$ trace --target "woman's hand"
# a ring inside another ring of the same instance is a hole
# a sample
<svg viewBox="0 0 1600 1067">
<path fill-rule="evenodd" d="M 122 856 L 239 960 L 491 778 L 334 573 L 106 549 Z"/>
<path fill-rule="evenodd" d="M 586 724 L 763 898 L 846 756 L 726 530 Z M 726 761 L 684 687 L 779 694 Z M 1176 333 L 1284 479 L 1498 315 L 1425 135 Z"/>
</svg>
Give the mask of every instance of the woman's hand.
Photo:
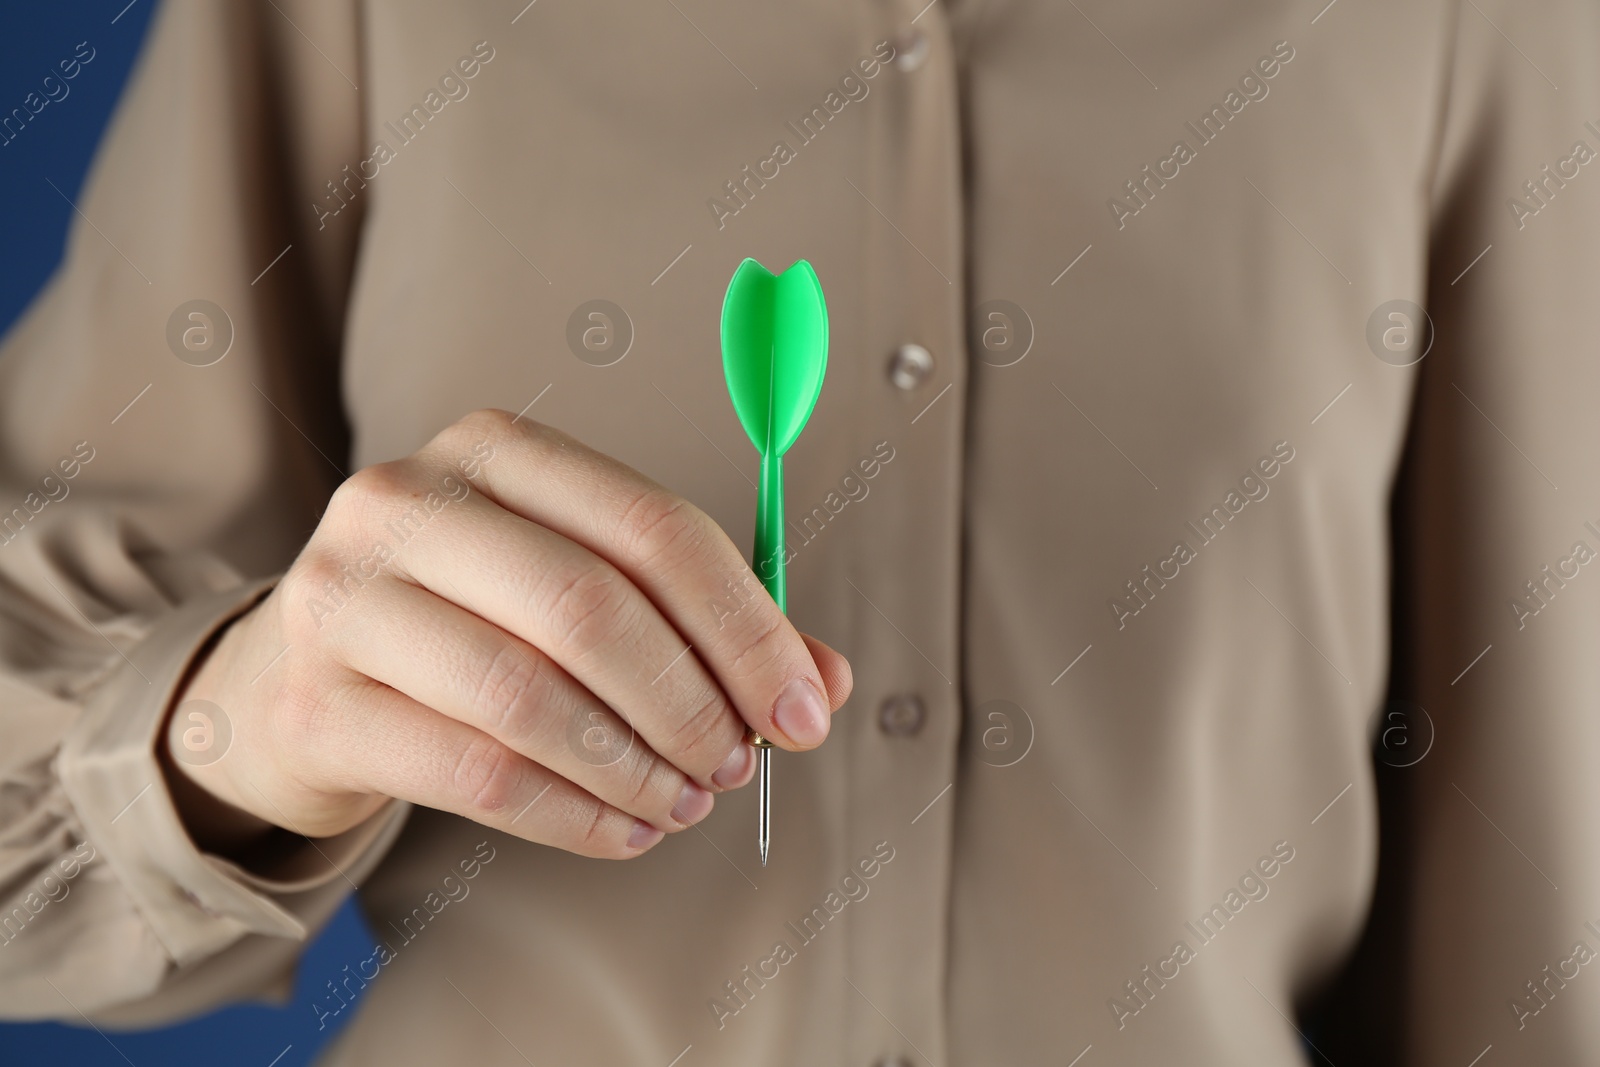
<svg viewBox="0 0 1600 1067">
<path fill-rule="evenodd" d="M 791 752 L 816 747 L 851 689 L 851 670 L 842 655 L 791 627 L 724 532 L 699 510 L 642 475 L 550 427 L 489 409 L 465 417 L 412 456 L 360 470 L 337 490 L 310 541 L 271 594 L 226 630 L 186 685 L 168 732 L 168 753 L 181 774 L 206 793 L 258 819 L 315 838 L 352 828 L 392 797 L 455 813 L 529 840 L 593 857 L 630 858 L 710 813 L 714 794 L 749 782 L 756 764 L 746 724 Z M 224 755 L 208 763 L 186 758 L 184 701 L 209 700 L 225 713 L 233 734 Z"/>
</svg>

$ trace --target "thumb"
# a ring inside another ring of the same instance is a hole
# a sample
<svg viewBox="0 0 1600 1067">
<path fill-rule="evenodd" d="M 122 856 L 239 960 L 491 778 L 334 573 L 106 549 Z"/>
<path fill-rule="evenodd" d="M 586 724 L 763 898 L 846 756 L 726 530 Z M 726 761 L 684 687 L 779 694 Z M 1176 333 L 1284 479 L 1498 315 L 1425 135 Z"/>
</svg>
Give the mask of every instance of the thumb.
<svg viewBox="0 0 1600 1067">
<path fill-rule="evenodd" d="M 853 674 L 848 660 L 840 653 L 821 641 L 802 632 L 801 637 L 811 654 L 824 684 L 830 712 L 839 710 L 853 691 Z"/>
</svg>

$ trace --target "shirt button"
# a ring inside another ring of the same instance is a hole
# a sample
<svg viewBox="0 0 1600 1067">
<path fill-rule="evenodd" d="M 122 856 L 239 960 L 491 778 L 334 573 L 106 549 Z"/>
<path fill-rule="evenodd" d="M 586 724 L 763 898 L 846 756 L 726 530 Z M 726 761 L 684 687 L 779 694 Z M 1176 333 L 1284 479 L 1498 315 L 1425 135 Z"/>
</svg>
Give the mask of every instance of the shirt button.
<svg viewBox="0 0 1600 1067">
<path fill-rule="evenodd" d="M 888 375 L 892 383 L 901 390 L 909 391 L 918 387 L 931 375 L 934 365 L 933 357 L 925 347 L 915 344 L 904 344 L 896 348 L 890 359 L 888 367 Z"/>
<path fill-rule="evenodd" d="M 921 29 L 915 26 L 910 26 L 896 34 L 891 43 L 895 49 L 895 57 L 893 61 L 900 70 L 908 73 L 916 70 L 922 66 L 927 56 L 929 49 L 928 39 Z"/>
<path fill-rule="evenodd" d="M 926 716 L 924 704 L 916 694 L 897 694 L 884 699 L 879 710 L 879 725 L 882 732 L 887 736 L 904 738 L 916 736 L 923 726 Z"/>
</svg>

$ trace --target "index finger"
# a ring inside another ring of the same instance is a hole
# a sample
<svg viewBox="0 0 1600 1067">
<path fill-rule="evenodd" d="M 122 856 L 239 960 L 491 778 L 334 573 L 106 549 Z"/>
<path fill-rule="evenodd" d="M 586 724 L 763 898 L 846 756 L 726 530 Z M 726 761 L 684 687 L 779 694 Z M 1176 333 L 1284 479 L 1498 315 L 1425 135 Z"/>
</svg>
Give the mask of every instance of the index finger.
<svg viewBox="0 0 1600 1067">
<path fill-rule="evenodd" d="M 481 491 L 501 507 L 576 542 L 613 564 L 646 595 L 692 647 L 746 722 L 781 747 L 800 752 L 818 746 L 828 734 L 832 709 L 819 667 L 805 641 L 769 596 L 726 533 L 702 511 L 639 472 L 549 426 L 495 409 L 472 414 L 436 438 L 434 443 L 450 450 L 469 437 L 496 445 L 493 460 L 479 464 Z M 737 611 L 709 611 L 706 606 L 724 603 L 732 595 L 741 602 Z"/>
</svg>

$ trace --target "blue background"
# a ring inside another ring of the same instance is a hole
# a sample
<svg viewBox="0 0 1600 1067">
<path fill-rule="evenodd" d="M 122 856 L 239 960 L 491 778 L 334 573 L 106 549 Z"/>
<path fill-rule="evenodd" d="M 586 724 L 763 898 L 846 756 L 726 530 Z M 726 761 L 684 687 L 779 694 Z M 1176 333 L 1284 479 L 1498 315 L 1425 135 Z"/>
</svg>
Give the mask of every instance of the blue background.
<svg viewBox="0 0 1600 1067">
<path fill-rule="evenodd" d="M 86 3 L 9 5 L 0 34 L 0 117 L 19 106 L 81 41 L 96 49 L 94 59 L 70 82 L 67 96 L 48 105 L 0 150 L 0 324 L 0 332 L 9 328 L 59 264 L 73 207 L 60 194 L 76 199 L 88 166 L 139 49 L 153 11 L 153 0 L 92 0 Z M 238 1006 L 183 1025 L 155 1031 L 98 1033 L 86 1027 L 52 1024 L 0 1025 L 0 1064 L 61 1064 L 75 1067 L 226 1064 L 242 1067 L 295 1067 L 306 1064 L 339 1027 L 317 1030 L 312 991 L 352 960 L 367 958 L 374 943 L 353 901 L 348 903 L 303 959 L 294 1002 L 282 1008 Z M 355 1014 L 346 1010 L 337 1017 L 342 1025 Z"/>
</svg>

